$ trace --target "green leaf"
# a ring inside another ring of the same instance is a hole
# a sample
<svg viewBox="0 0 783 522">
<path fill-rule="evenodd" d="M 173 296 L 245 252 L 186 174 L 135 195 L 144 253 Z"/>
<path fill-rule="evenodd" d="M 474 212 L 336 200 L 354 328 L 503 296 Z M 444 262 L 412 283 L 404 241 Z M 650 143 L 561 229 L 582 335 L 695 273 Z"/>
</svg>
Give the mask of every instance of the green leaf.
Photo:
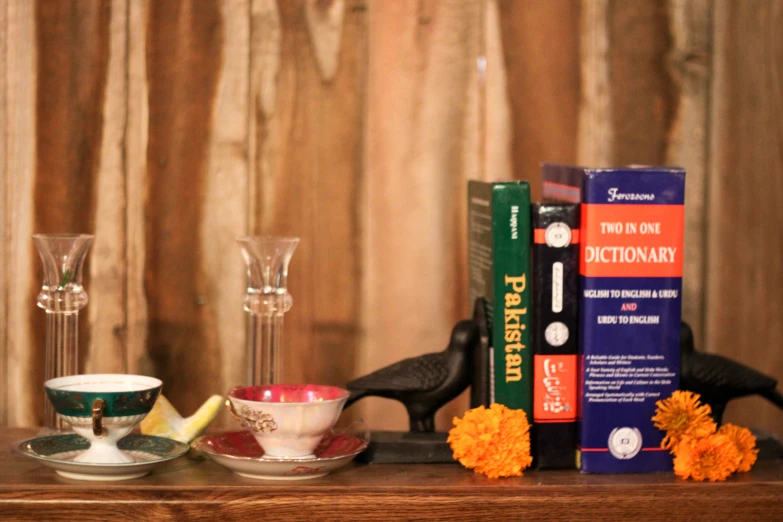
<svg viewBox="0 0 783 522">
<path fill-rule="evenodd" d="M 59 288 L 57 289 L 62 290 L 71 280 L 71 270 L 67 269 L 66 269 L 63 274 L 62 278 L 59 284 Z"/>
</svg>

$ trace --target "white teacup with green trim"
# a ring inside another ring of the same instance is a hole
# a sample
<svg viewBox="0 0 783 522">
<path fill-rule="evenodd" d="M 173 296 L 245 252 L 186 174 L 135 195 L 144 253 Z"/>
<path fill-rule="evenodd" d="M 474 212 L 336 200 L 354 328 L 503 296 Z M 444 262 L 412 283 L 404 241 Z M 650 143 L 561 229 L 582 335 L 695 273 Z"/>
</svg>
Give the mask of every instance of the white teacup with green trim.
<svg viewBox="0 0 783 522">
<path fill-rule="evenodd" d="M 117 442 L 130 433 L 137 424 L 150 412 L 160 393 L 163 383 L 158 379 L 146 376 L 119 374 L 82 374 L 51 379 L 44 383 L 47 396 L 59 416 L 73 427 L 74 431 L 90 441 L 90 448 L 74 460 L 78 462 L 101 463 L 125 463 L 134 461 L 118 449 Z"/>
</svg>

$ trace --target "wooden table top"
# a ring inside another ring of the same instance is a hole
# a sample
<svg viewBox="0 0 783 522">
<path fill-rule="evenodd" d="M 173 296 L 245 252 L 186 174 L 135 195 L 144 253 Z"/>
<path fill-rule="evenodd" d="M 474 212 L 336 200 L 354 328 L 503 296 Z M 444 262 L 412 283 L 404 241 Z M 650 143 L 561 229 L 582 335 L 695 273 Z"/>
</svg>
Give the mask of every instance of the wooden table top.
<svg viewBox="0 0 783 522">
<path fill-rule="evenodd" d="M 35 430 L 0 428 L 0 521 L 13 520 L 221 520 L 339 520 L 343 521 L 402 520 L 464 521 L 485 520 L 619 520 L 636 522 L 646 520 L 783 520 L 783 461 L 759 462 L 751 473 L 738 475 L 723 483 L 699 483 L 682 481 L 670 474 L 627 475 L 583 475 L 573 471 L 526 472 L 523 478 L 492 480 L 453 464 L 423 465 L 354 464 L 323 478 L 300 481 L 261 481 L 240 477 L 208 460 L 184 457 L 160 467 L 147 477 L 121 482 L 98 483 L 80 482 L 61 477 L 52 470 L 11 451 L 12 443 L 34 436 Z"/>
</svg>

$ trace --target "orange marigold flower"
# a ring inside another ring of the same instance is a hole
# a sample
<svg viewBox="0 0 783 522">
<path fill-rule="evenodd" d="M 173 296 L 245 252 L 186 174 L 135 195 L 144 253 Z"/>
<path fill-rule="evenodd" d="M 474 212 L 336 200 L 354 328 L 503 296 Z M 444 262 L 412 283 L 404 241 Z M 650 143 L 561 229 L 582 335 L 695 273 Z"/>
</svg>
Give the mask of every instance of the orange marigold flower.
<svg viewBox="0 0 783 522">
<path fill-rule="evenodd" d="M 674 462 L 674 471 L 676 475 L 683 479 L 690 477 L 698 481 L 708 480 L 713 481 L 724 480 L 736 471 L 741 459 L 740 455 L 735 445 L 730 438 L 722 434 L 717 433 L 698 439 L 686 439 L 676 447 Z"/>
<path fill-rule="evenodd" d="M 727 423 L 720 428 L 718 433 L 727 437 L 734 443 L 741 458 L 738 468 L 739 472 L 748 472 L 757 460 L 758 449 L 756 449 L 756 438 L 747 428 Z"/>
<path fill-rule="evenodd" d="M 687 391 L 676 390 L 669 399 L 656 402 L 656 414 L 652 419 L 656 427 L 667 432 L 661 444 L 661 448 L 668 449 L 673 453 L 681 442 L 687 439 L 698 439 L 715 433 L 717 427 L 715 423 L 710 417 L 711 409 L 709 405 L 700 405 L 700 395 Z"/>
<path fill-rule="evenodd" d="M 462 419 L 454 417 L 454 427 L 450 430 L 448 440 L 455 458 L 465 467 L 492 478 L 522 475 L 522 470 L 530 466 L 532 459 L 530 452 L 530 427 L 525 412 L 521 410 L 513 410 L 499 404 L 492 404 L 489 409 L 482 406 L 467 411 Z"/>
</svg>

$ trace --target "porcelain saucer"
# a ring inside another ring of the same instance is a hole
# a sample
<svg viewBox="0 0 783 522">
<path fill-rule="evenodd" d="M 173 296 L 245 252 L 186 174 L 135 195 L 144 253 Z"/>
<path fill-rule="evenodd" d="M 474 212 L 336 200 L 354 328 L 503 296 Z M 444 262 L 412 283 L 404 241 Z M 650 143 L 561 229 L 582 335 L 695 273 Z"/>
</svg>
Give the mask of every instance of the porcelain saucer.
<svg viewBox="0 0 783 522">
<path fill-rule="evenodd" d="M 321 477 L 349 463 L 368 446 L 368 440 L 352 434 L 327 435 L 315 451 L 315 458 L 293 458 L 281 459 L 265 458 L 263 451 L 250 431 L 244 430 L 203 436 L 193 443 L 193 448 L 206 454 L 214 461 L 237 474 L 248 478 L 278 480 L 295 480 Z"/>
<path fill-rule="evenodd" d="M 60 475 L 72 479 L 98 481 L 112 481 L 132 479 L 147 475 L 153 468 L 184 455 L 189 449 L 188 445 L 171 439 L 139 434 L 131 434 L 118 441 L 118 448 L 126 455 L 132 458 L 134 462 L 115 464 L 106 464 L 74 462 L 74 459 L 89 449 L 90 444 L 88 440 L 76 434 L 62 434 L 31 439 L 20 443 L 14 448 L 17 452 L 55 470 Z"/>
</svg>

